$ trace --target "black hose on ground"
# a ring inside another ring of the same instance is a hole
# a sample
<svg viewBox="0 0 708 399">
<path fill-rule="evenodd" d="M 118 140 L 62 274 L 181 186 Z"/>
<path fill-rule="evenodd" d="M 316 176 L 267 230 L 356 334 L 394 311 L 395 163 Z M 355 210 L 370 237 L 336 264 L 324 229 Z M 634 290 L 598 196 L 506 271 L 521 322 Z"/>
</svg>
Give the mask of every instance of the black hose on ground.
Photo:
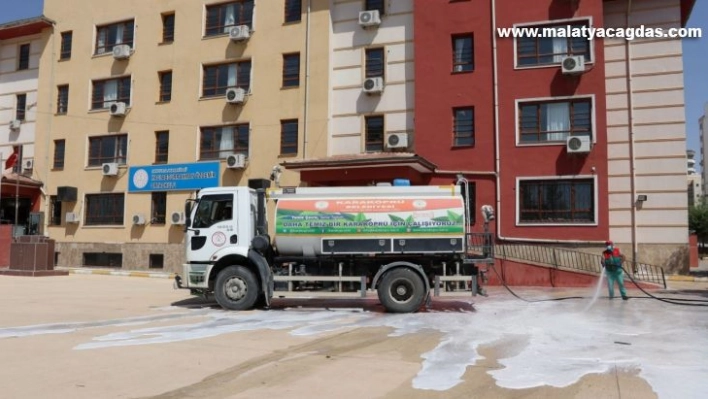
<svg viewBox="0 0 708 399">
<path fill-rule="evenodd" d="M 690 306 L 708 306 L 708 300 L 694 299 L 669 298 L 661 297 L 657 297 L 647 292 L 633 279 L 626 269 L 622 268 L 623 270 L 634 284 L 644 293 L 650 298 L 671 304 Z M 490 266 L 505 288 L 515 297 L 523 301 L 531 303 L 537 302 L 555 301 L 573 299 L 586 299 L 592 297 L 582 296 L 575 296 L 546 299 L 536 300 L 531 300 L 523 298 L 518 295 L 507 285 L 505 281 L 497 271 L 494 265 L 490 265 Z M 628 298 L 643 299 L 650 299 L 643 297 L 630 297 Z M 681 303 L 683 302 L 702 302 L 700 303 Z"/>
</svg>

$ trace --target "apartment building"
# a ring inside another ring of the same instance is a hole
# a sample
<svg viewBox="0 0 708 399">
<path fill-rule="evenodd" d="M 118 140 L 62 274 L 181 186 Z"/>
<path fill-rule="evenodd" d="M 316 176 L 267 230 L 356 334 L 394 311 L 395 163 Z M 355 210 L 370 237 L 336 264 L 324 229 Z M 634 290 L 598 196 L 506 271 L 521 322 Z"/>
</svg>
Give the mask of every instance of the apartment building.
<svg viewBox="0 0 708 399">
<path fill-rule="evenodd" d="M 694 150 L 686 150 L 687 166 L 687 176 L 688 206 L 690 207 L 698 205 L 702 203 L 703 195 L 702 177 L 701 174 L 697 173 L 696 165 L 695 152 Z"/>
<path fill-rule="evenodd" d="M 700 159 L 699 163 L 701 167 L 701 173 L 702 181 L 704 182 L 708 181 L 708 171 L 705 165 L 706 155 L 705 157 L 706 150 L 708 147 L 708 122 L 706 122 L 706 117 L 708 114 L 708 102 L 704 106 L 704 111 L 703 115 L 699 118 L 698 122 L 700 147 Z M 705 190 L 705 185 L 703 185 L 702 196 L 708 195 L 708 194 Z"/>
<path fill-rule="evenodd" d="M 42 183 L 35 172 L 34 164 L 36 153 L 35 141 L 36 121 L 40 116 L 37 111 L 37 99 L 40 57 L 44 48 L 49 44 L 52 22 L 45 17 L 37 17 L 0 24 L 0 172 L 0 224 L 11 224 L 16 226 L 16 234 L 22 234 L 31 230 L 36 233 L 41 222 L 32 215 L 39 215 Z"/>
<path fill-rule="evenodd" d="M 194 0 L 98 2 L 87 0 L 45 0 L 44 15 L 55 22 L 52 42 L 41 49 L 40 85 L 38 95 L 37 141 L 46 144 L 37 148 L 35 167 L 48 195 L 43 205 L 49 237 L 56 240 L 58 266 L 111 266 L 129 269 L 158 268 L 173 270 L 183 261 L 183 203 L 202 187 L 246 185 L 249 178 L 266 178 L 282 160 L 326 153 L 326 136 L 329 93 L 329 12 L 327 0 L 287 0 L 275 7 L 268 2 L 248 0 Z M 299 175 L 284 170 L 279 183 L 286 185 L 298 185 Z"/>
</svg>

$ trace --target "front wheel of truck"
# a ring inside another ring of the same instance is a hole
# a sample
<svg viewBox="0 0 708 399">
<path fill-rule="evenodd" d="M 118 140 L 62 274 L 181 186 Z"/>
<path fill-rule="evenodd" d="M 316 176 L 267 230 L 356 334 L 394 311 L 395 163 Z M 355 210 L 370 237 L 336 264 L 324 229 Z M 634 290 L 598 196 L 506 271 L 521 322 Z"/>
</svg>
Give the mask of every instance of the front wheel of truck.
<svg viewBox="0 0 708 399">
<path fill-rule="evenodd" d="M 417 311 L 422 305 L 425 298 L 425 286 L 420 276 L 414 270 L 407 268 L 397 268 L 387 272 L 383 277 L 378 289 L 378 295 L 380 301 L 387 311 L 394 313 L 408 313 Z"/>
<path fill-rule="evenodd" d="M 229 266 L 220 272 L 217 277 L 214 293 L 217 303 L 224 308 L 231 310 L 247 310 L 252 308 L 258 299 L 259 291 L 258 282 L 252 271 L 243 266 Z"/>
</svg>

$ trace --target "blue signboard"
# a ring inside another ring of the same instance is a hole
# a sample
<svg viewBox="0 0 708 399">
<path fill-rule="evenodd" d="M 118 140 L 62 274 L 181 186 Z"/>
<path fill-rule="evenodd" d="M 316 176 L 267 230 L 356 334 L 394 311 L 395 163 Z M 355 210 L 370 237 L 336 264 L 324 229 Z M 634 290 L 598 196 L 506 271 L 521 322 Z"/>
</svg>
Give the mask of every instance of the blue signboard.
<svg viewBox="0 0 708 399">
<path fill-rule="evenodd" d="M 129 170 L 129 192 L 168 191 L 191 190 L 198 190 L 203 188 L 219 186 L 220 163 L 217 161 L 213 162 L 206 162 L 179 164 L 172 164 L 141 166 L 131 166 Z"/>
</svg>

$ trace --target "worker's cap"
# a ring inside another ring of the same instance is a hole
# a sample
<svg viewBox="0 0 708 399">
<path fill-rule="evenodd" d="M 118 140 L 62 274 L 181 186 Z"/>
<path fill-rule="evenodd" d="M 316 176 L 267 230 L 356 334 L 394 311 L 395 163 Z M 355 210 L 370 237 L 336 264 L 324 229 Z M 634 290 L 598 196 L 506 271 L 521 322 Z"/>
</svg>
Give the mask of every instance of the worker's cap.
<svg viewBox="0 0 708 399">
<path fill-rule="evenodd" d="M 613 245 L 613 242 L 609 240 L 605 242 L 605 245 Z"/>
</svg>

